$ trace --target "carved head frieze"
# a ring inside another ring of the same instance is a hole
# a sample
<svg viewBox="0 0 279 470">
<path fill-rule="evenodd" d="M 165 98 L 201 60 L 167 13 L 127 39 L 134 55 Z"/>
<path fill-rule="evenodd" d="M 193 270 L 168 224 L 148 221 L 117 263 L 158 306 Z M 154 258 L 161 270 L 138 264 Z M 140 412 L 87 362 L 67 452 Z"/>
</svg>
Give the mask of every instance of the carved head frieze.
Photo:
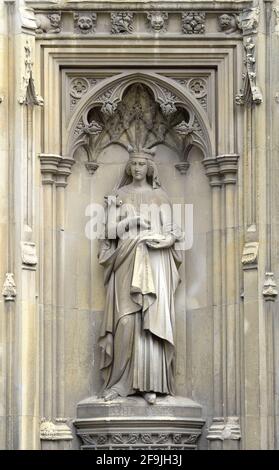
<svg viewBox="0 0 279 470">
<path fill-rule="evenodd" d="M 54 13 L 50 13 L 47 15 L 41 14 L 37 14 L 35 18 L 37 27 L 36 32 L 37 34 L 48 33 L 60 33 L 61 29 L 61 12 L 52 12 Z"/>
<path fill-rule="evenodd" d="M 228 34 L 235 32 L 239 29 L 239 19 L 238 15 L 234 14 L 230 14 L 224 13 L 218 17 L 219 27 L 220 25 L 220 30 Z"/>
<path fill-rule="evenodd" d="M 96 24 L 97 18 L 97 14 L 88 12 L 89 13 L 74 13 L 75 30 L 83 34 L 87 34 L 91 32 L 91 33 L 95 31 Z"/>
<path fill-rule="evenodd" d="M 154 11 L 156 12 L 148 12 L 147 15 L 147 19 L 150 25 L 151 29 L 155 32 L 166 31 L 167 27 L 168 12 L 160 12 Z"/>
</svg>

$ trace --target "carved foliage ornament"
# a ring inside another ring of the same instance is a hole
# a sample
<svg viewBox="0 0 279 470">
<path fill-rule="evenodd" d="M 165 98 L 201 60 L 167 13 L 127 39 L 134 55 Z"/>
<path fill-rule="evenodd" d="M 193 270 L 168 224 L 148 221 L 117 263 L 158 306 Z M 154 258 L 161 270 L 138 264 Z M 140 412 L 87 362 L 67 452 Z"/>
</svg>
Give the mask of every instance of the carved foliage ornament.
<svg viewBox="0 0 279 470">
<path fill-rule="evenodd" d="M 242 31 L 244 36 L 247 35 L 256 34 L 259 21 L 259 18 L 260 10 L 257 6 L 253 8 L 248 8 L 243 10 L 240 15 L 239 20 L 239 27 Z"/>
<path fill-rule="evenodd" d="M 36 21 L 37 27 L 36 32 L 37 34 L 48 33 L 60 33 L 62 25 L 61 24 L 61 12 L 52 12 L 46 15 L 44 14 L 37 14 L 36 17 Z"/>
<path fill-rule="evenodd" d="M 111 33 L 114 34 L 119 34 L 132 33 L 133 31 L 133 24 L 134 14 L 130 12 L 118 12 L 114 13 L 111 13 Z"/>
<path fill-rule="evenodd" d="M 149 448 L 151 449 L 157 446 L 161 448 L 187 448 L 190 444 L 194 449 L 201 433 L 169 433 L 165 432 L 157 433 L 129 433 L 93 434 L 89 434 L 80 432 L 79 436 L 82 440 L 83 444 L 83 448 L 93 448 L 97 449 L 103 446 L 108 446 L 111 448 L 116 448 L 120 445 L 123 448 L 135 448 L 139 449 Z"/>
<path fill-rule="evenodd" d="M 76 32 L 84 34 L 93 33 L 95 32 L 96 25 L 97 19 L 97 15 L 96 13 L 88 12 L 84 12 L 80 13 L 74 13 L 74 24 Z"/>
<path fill-rule="evenodd" d="M 206 18 L 205 12 L 196 12 L 192 11 L 190 12 L 186 12 L 182 13 L 182 32 L 185 34 L 203 34 L 205 31 L 205 16 Z"/>
<path fill-rule="evenodd" d="M 147 19 L 149 23 L 150 29 L 155 32 L 162 32 L 166 31 L 167 27 L 168 13 L 166 12 L 161 12 L 155 11 L 157 12 L 148 12 L 147 15 Z"/>
<path fill-rule="evenodd" d="M 251 101 L 259 105 L 262 101 L 262 95 L 260 90 L 256 83 L 256 67 L 255 44 L 255 37 L 251 36 L 245 36 L 243 41 L 245 54 L 244 63 L 246 70 L 243 76 L 244 84 L 243 88 L 240 92 L 240 94 L 236 95 L 236 104 L 242 104 L 248 103 Z"/>
</svg>

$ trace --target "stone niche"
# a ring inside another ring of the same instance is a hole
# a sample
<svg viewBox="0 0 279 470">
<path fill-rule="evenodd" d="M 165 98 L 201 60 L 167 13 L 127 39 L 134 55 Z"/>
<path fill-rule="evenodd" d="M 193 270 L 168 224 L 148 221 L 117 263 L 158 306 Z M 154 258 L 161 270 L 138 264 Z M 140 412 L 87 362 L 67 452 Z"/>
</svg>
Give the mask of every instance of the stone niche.
<svg viewBox="0 0 279 470">
<path fill-rule="evenodd" d="M 182 418 L 187 436 L 177 447 L 195 448 L 203 423 L 201 405 L 209 410 L 212 406 L 212 357 L 211 353 L 212 337 L 212 318 L 211 277 L 212 263 L 210 246 L 212 242 L 211 191 L 203 163 L 206 148 L 207 128 L 200 116 L 205 116 L 204 108 L 184 84 L 195 81 L 201 95 L 206 96 L 206 79 L 187 77 L 179 87 L 180 97 L 175 94 L 175 80 L 160 82 L 160 77 L 134 73 L 121 80 L 110 81 L 110 85 L 86 100 L 86 93 L 69 125 L 69 148 L 75 161 L 67 188 L 67 205 L 64 231 L 65 241 L 65 253 L 71 254 L 65 258 L 65 282 L 68 294 L 65 299 L 65 335 L 67 339 L 65 348 L 65 385 L 67 392 L 67 415 L 75 416 L 77 403 L 86 396 L 97 395 L 101 388 L 99 365 L 99 350 L 97 342 L 104 306 L 103 268 L 98 263 L 98 240 L 88 240 L 86 233 L 86 225 L 90 219 L 90 203 L 103 204 L 104 196 L 112 190 L 122 174 L 128 158 L 127 148 L 139 137 L 142 146 L 153 148 L 162 184 L 175 204 L 187 204 L 187 212 L 182 215 L 186 226 L 186 250 L 182 251 L 183 261 L 180 271 L 181 281 L 176 294 L 176 390 L 181 408 L 185 407 Z M 160 413 L 171 405 L 175 408 L 169 413 L 178 419 L 178 430 L 172 424 L 173 434 L 180 434 L 181 423 L 177 414 L 177 405 L 174 398 L 171 403 L 161 403 Z M 76 422 L 79 435 L 84 436 L 82 420 L 85 416 L 83 402 L 78 405 L 78 418 Z M 99 404 L 102 409 L 108 410 L 110 405 L 97 400 L 89 408 L 93 419 Z M 198 418 L 196 440 L 191 437 L 192 417 Z M 112 417 L 116 417 L 122 405 L 112 403 Z M 135 398 L 127 402 L 135 406 L 134 415 L 138 405 Z M 167 433 L 167 421 L 162 428 Z M 145 407 L 141 410 L 143 414 L 149 410 Z M 81 87 L 83 82 L 74 82 Z M 124 399 L 123 408 L 128 406 Z M 130 408 L 130 422 L 133 415 Z M 196 412 L 191 415 L 194 405 Z M 153 432 L 157 426 L 153 422 Z"/>
</svg>

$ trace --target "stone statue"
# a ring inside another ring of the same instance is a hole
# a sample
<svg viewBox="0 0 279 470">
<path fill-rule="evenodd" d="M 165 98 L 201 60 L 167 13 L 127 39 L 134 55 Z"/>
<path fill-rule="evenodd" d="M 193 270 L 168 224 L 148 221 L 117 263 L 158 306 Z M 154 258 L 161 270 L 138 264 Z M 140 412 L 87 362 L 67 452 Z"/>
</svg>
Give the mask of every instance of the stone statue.
<svg viewBox="0 0 279 470">
<path fill-rule="evenodd" d="M 104 281 L 106 289 L 106 304 L 99 342 L 101 349 L 101 369 L 105 383 L 103 398 L 107 401 L 134 394 L 142 394 L 146 401 L 151 404 L 155 403 L 157 394 L 174 395 L 174 348 L 175 326 L 174 293 L 180 280 L 178 270 L 181 263 L 180 254 L 174 247 L 175 241 L 181 238 L 181 231 L 172 222 L 171 206 L 167 194 L 161 187 L 156 166 L 151 151 L 131 152 L 123 177 L 111 196 L 107 197 L 105 232 L 99 251 L 99 262 L 104 268 Z M 153 208 L 152 216 L 149 208 Z"/>
</svg>

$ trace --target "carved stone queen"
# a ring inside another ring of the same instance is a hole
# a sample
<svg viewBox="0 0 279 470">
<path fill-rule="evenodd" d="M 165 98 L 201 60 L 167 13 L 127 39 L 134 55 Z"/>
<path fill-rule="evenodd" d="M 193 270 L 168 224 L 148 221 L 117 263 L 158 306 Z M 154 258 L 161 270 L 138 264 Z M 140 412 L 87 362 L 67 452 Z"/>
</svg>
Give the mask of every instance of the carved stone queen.
<svg viewBox="0 0 279 470">
<path fill-rule="evenodd" d="M 103 398 L 107 401 L 134 394 L 142 394 L 146 401 L 151 404 L 155 403 L 157 394 L 174 395 L 174 355 L 175 319 L 174 296 L 179 280 L 178 268 L 181 262 L 179 254 L 174 247 L 175 241 L 180 238 L 180 230 L 173 225 L 170 201 L 167 194 L 161 187 L 156 166 L 150 151 L 142 150 L 131 152 L 123 177 L 111 195 L 106 198 L 106 221 L 105 234 L 100 246 L 99 261 L 104 268 L 104 281 L 106 289 L 106 304 L 99 342 L 101 349 L 101 369 L 105 383 Z"/>
</svg>

